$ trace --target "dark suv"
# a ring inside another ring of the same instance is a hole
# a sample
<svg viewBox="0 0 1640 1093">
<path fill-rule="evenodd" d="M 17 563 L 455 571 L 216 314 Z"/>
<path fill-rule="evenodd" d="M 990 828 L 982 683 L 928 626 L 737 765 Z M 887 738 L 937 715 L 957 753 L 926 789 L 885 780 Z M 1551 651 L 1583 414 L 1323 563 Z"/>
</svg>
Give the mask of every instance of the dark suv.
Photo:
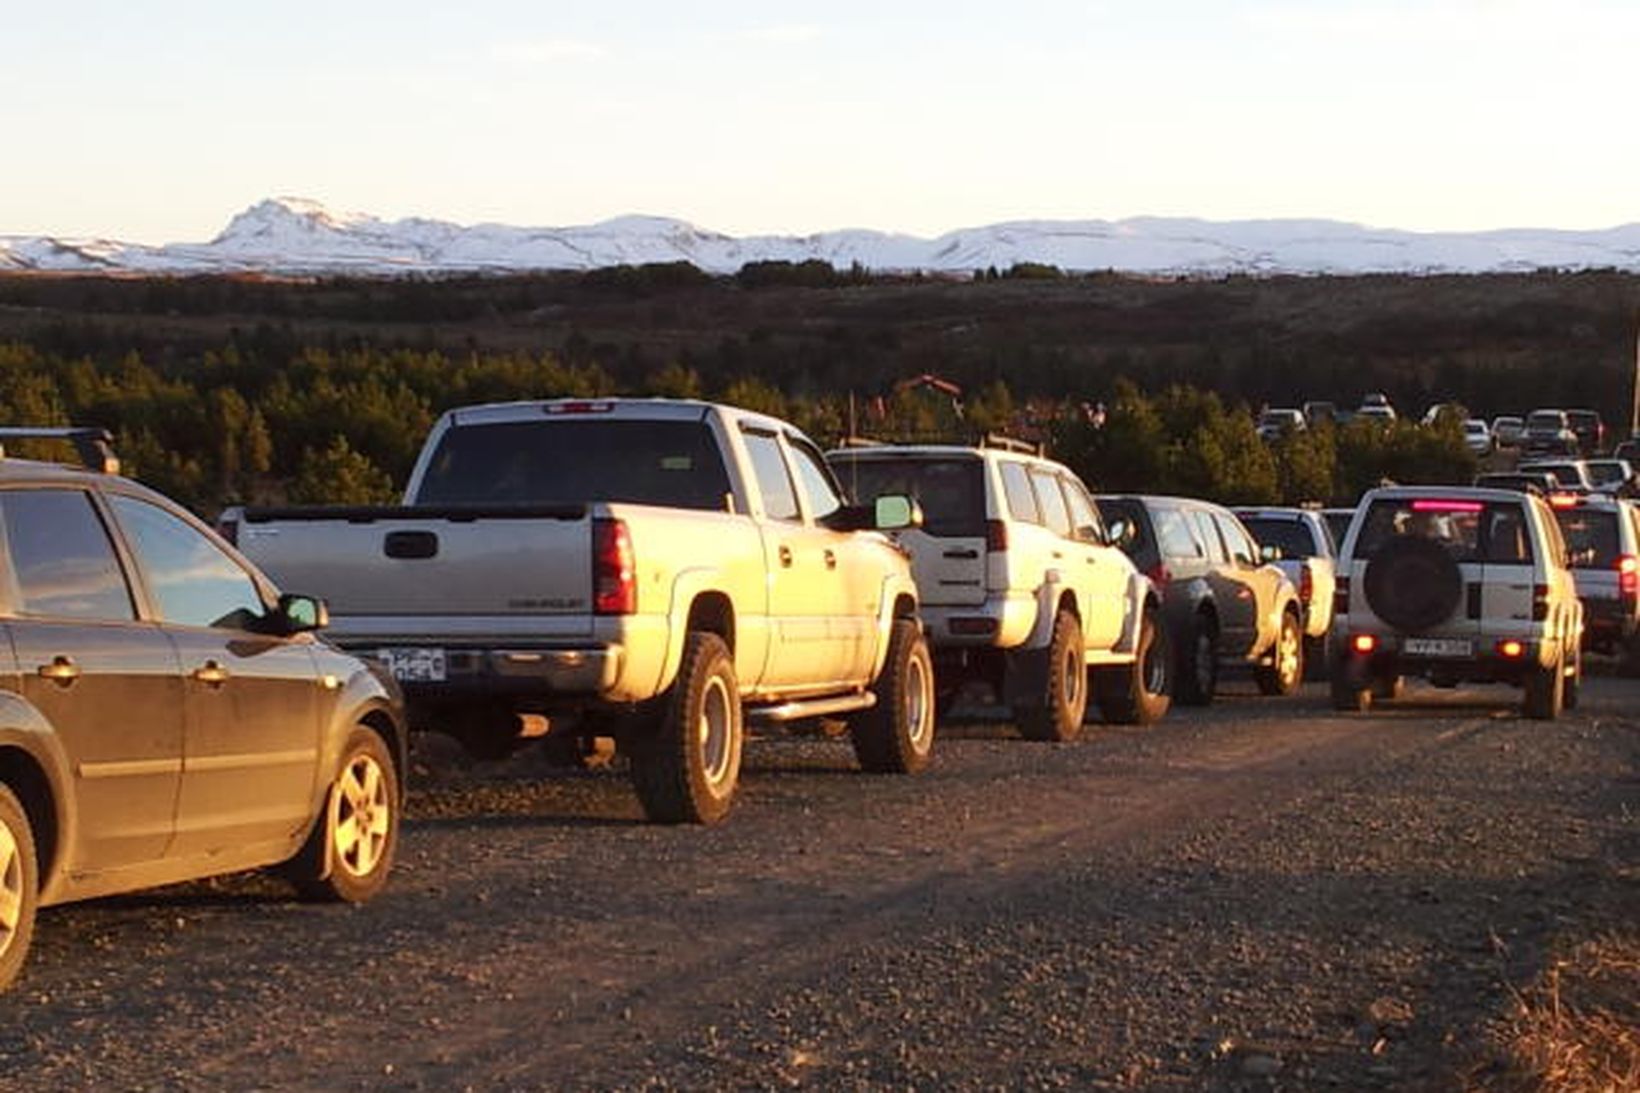
<svg viewBox="0 0 1640 1093">
<path fill-rule="evenodd" d="M 1294 584 L 1265 556 L 1239 519 L 1226 508 L 1202 501 L 1168 497 L 1117 495 L 1097 498 L 1110 535 L 1163 593 L 1163 615 L 1176 652 L 1174 696 L 1180 703 L 1202 705 L 1213 701 L 1221 666 L 1252 666 L 1261 692 L 1288 695 L 1299 689 L 1304 673 L 1303 611 Z"/>
<path fill-rule="evenodd" d="M 153 491 L 121 477 L 100 430 L 0 430 L 0 440 L 50 438 L 75 442 L 91 470 L 0 457 L 0 797 L 0 990 L 15 980 L 29 948 L 36 907 L 276 864 L 311 897 L 363 902 L 384 886 L 396 846 L 406 739 L 397 691 L 361 661 L 331 648 L 312 634 L 327 621 L 322 602 L 283 594 L 194 516 Z"/>
</svg>

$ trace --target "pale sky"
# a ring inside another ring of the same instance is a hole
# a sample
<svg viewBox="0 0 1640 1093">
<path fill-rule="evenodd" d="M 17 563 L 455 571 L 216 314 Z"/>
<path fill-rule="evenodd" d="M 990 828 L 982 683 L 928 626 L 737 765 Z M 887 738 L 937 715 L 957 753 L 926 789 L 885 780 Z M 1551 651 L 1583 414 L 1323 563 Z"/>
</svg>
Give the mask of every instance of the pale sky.
<svg viewBox="0 0 1640 1093">
<path fill-rule="evenodd" d="M 0 0 L 0 234 L 101 236 L 148 243 L 208 240 L 242 209 L 276 194 L 312 198 L 340 211 L 530 226 L 580 225 L 630 213 L 675 216 L 729 234 L 816 232 L 857 226 L 926 236 L 1011 219 L 1322 217 L 1417 230 L 1529 227 L 1594 228 L 1640 221 L 1640 144 L 1633 119 L 1640 96 L 1640 3 L 1635 0 L 1011 0 L 830 0 L 826 3 L 617 0 L 328 0 L 249 5 L 220 0 Z"/>
</svg>

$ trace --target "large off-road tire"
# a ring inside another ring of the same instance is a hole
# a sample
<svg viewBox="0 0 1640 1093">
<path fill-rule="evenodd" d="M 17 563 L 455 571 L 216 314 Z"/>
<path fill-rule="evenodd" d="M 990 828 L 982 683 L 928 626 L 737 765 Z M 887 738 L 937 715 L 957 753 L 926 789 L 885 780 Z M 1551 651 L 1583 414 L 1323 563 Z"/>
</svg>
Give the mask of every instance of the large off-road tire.
<svg viewBox="0 0 1640 1093">
<path fill-rule="evenodd" d="M 1153 608 L 1145 608 L 1142 613 L 1134 664 L 1097 668 L 1094 677 L 1099 710 L 1106 721 L 1118 724 L 1150 725 L 1161 719 L 1169 709 L 1171 702 L 1171 676 L 1173 657 L 1166 631 Z"/>
<path fill-rule="evenodd" d="M 326 794 L 324 808 L 304 848 L 284 868 L 303 898 L 359 904 L 374 898 L 385 886 L 395 856 L 399 832 L 400 782 L 392 751 L 378 732 L 362 724 L 353 729 L 344 745 L 343 758 Z"/>
<path fill-rule="evenodd" d="M 1080 735 L 1088 701 L 1084 638 L 1079 620 L 1067 611 L 1055 616 L 1050 644 L 1046 649 L 1034 651 L 1021 657 L 1024 676 L 1014 704 L 1014 714 L 1021 735 L 1030 740 L 1060 742 L 1073 740 Z"/>
<path fill-rule="evenodd" d="M 1323 681 L 1329 678 L 1332 655 L 1332 640 L 1330 627 L 1327 632 L 1317 636 L 1305 636 L 1305 669 L 1304 678 L 1308 681 Z"/>
<path fill-rule="evenodd" d="M 1215 697 L 1218 678 L 1218 630 L 1214 619 L 1204 611 L 1197 614 L 1192 625 L 1179 642 L 1177 649 L 1177 667 L 1174 683 L 1174 696 L 1181 705 L 1202 706 L 1211 704 Z"/>
<path fill-rule="evenodd" d="M 931 758 L 936 727 L 934 669 L 926 638 L 916 620 L 898 618 L 893 624 L 885 664 L 873 688 L 877 704 L 850 717 L 848 725 L 851 742 L 862 769 L 875 773 L 913 774 L 925 769 Z"/>
<path fill-rule="evenodd" d="M 707 632 L 689 633 L 678 673 L 651 730 L 631 743 L 631 779 L 647 818 L 654 822 L 711 824 L 722 820 L 730 811 L 738 786 L 744 736 L 741 706 L 731 653 L 720 636 Z"/>
<path fill-rule="evenodd" d="M 1304 678 L 1304 643 L 1301 623 L 1296 612 L 1285 610 L 1271 655 L 1272 664 L 1260 665 L 1255 671 L 1255 679 L 1262 694 L 1275 696 L 1290 696 L 1298 690 Z"/>
<path fill-rule="evenodd" d="M 1402 536 L 1391 540 L 1370 559 L 1363 576 L 1363 591 L 1367 604 L 1381 620 L 1401 630 L 1416 633 L 1436 626 L 1450 618 L 1459 607 L 1464 594 L 1464 582 L 1457 562 L 1438 542 L 1414 536 Z"/>
<path fill-rule="evenodd" d="M 32 828 L 25 810 L 9 787 L 0 784 L 0 991 L 7 990 L 16 979 L 26 959 L 32 938 L 38 901 L 38 866 Z"/>
<path fill-rule="evenodd" d="M 1341 668 L 1336 668 L 1331 678 L 1330 686 L 1333 709 L 1343 712 L 1365 712 L 1371 708 L 1373 697 L 1373 692 L 1370 686 L 1362 685 L 1353 679 Z"/>
<path fill-rule="evenodd" d="M 1565 690 L 1564 653 L 1560 653 L 1552 665 L 1545 667 L 1535 665 L 1528 670 L 1524 681 L 1523 712 L 1526 717 L 1539 720 L 1553 720 L 1558 718 L 1564 706 Z"/>
</svg>

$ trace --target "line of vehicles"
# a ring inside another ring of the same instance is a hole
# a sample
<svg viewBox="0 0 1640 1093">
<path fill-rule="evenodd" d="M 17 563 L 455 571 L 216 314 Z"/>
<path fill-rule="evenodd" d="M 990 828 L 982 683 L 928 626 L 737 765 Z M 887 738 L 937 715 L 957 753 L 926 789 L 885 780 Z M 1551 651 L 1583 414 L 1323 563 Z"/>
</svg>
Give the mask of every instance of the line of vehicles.
<svg viewBox="0 0 1640 1093">
<path fill-rule="evenodd" d="M 1545 457 L 1591 457 L 1606 451 L 1607 429 L 1599 411 L 1587 409 L 1538 408 L 1525 415 L 1500 415 L 1489 421 L 1474 416 L 1459 402 L 1442 402 L 1429 406 L 1419 423 L 1428 428 L 1448 419 L 1460 426 L 1467 448 L 1478 456 L 1486 456 L 1496 450 L 1517 450 L 1524 458 Z M 1324 425 L 1343 425 L 1353 421 L 1369 421 L 1387 425 L 1400 419 L 1395 409 L 1384 393 L 1367 393 L 1358 409 L 1342 411 L 1331 401 L 1307 401 L 1301 408 L 1279 407 L 1262 409 L 1254 425 L 1258 436 L 1271 442 L 1286 434 Z M 1623 441 L 1612 454 L 1623 459 L 1640 453 L 1640 441 Z"/>
<path fill-rule="evenodd" d="M 121 477 L 98 430 L 11 430 L 75 441 L 86 469 L 0 458 L 0 624 L 9 636 L 0 660 L 0 988 L 18 974 L 38 906 L 247 868 L 278 867 L 308 896 L 362 902 L 381 890 L 395 854 L 410 729 L 447 732 L 477 756 L 500 757 L 535 740 L 572 763 L 614 742 L 646 817 L 658 822 L 717 823 L 733 809 L 747 734 L 785 729 L 847 738 L 863 772 L 914 775 L 930 764 L 938 721 L 965 688 L 989 687 L 1028 739 L 1070 741 L 1093 714 L 1110 723 L 1149 725 L 1178 705 L 1211 703 L 1223 673 L 1246 672 L 1268 696 L 1293 695 L 1306 675 L 1329 678 L 1338 709 L 1362 710 L 1415 674 L 1445 686 L 1478 679 L 1522 686 L 1527 715 L 1550 718 L 1577 699 L 1587 610 L 1595 642 L 1633 643 L 1640 523 L 1631 502 L 1589 494 L 1565 503 L 1515 489 L 1404 487 L 1369 492 L 1337 542 L 1323 512 L 1287 508 L 1232 510 L 1193 498 L 1093 494 L 1070 469 L 1015 441 L 913 446 L 850 441 L 828 453 L 781 419 L 713 403 L 657 399 L 564 399 L 456 408 L 439 418 L 416 462 L 401 505 L 230 508 L 213 530 L 171 502 Z"/>
</svg>

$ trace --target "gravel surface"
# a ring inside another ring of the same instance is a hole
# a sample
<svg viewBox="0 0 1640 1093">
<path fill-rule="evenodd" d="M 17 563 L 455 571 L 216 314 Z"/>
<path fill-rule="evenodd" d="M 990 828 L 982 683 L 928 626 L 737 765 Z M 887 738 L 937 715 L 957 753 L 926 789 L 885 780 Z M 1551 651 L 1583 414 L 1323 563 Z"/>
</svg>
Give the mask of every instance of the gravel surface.
<svg viewBox="0 0 1640 1093">
<path fill-rule="evenodd" d="M 1635 930 L 1640 894 L 1640 681 L 1591 679 L 1581 709 L 1555 724 L 1521 720 L 1508 690 L 1422 691 L 1368 716 L 1334 715 L 1320 686 L 1289 700 L 1262 699 L 1240 684 L 1209 710 L 1177 710 L 1152 730 L 1096 729 L 1075 745 L 1026 744 L 983 709 L 943 727 L 934 768 L 914 780 L 858 774 L 845 742 L 771 739 L 750 748 L 742 802 L 726 824 L 709 829 L 646 826 L 620 771 L 552 772 L 529 752 L 502 763 L 468 764 L 435 738 L 420 741 L 400 865 L 386 895 L 366 909 L 300 905 L 272 878 L 244 876 L 44 911 L 26 977 L 0 1004 L 0 1089 L 517 1089 L 560 1088 L 1455 1089 L 1485 1084 L 1497 1065 L 1487 1035 L 1554 946 L 1609 930 Z"/>
</svg>

